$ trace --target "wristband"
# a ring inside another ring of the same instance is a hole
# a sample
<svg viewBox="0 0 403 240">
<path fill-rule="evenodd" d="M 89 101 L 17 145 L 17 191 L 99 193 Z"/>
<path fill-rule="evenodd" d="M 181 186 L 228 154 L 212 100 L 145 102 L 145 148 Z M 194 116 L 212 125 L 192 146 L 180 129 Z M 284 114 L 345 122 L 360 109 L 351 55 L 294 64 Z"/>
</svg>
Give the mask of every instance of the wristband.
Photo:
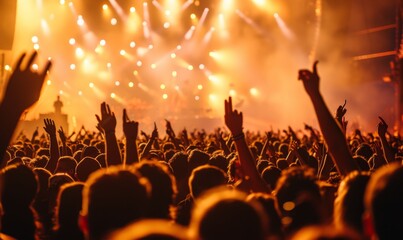
<svg viewBox="0 0 403 240">
<path fill-rule="evenodd" d="M 235 141 L 243 139 L 245 136 L 243 132 L 240 132 L 242 133 L 232 136 L 232 140 Z"/>
</svg>

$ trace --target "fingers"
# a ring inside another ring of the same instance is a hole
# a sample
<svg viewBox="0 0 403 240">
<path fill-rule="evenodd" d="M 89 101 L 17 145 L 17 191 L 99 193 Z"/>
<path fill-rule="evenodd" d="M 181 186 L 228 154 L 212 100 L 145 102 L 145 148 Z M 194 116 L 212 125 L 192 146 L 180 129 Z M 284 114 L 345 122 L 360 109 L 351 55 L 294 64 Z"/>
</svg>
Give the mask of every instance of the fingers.
<svg viewBox="0 0 403 240">
<path fill-rule="evenodd" d="M 229 97 L 228 101 L 229 107 L 229 111 L 232 112 L 233 112 L 232 99 L 232 97 Z"/>
<path fill-rule="evenodd" d="M 27 64 L 26 69 L 30 69 L 30 68 L 32 65 L 38 53 L 35 51 L 30 57 Z"/>
<path fill-rule="evenodd" d="M 20 70 L 21 65 L 26 55 L 26 53 L 25 53 L 21 54 L 21 55 L 16 64 L 15 68 L 16 70 Z"/>
<path fill-rule="evenodd" d="M 101 118 L 96 114 L 95 115 L 98 122 L 99 124 L 101 122 Z"/>
<path fill-rule="evenodd" d="M 126 109 L 123 109 L 123 122 L 128 122 L 129 120 L 129 118 L 128 118 Z"/>
<path fill-rule="evenodd" d="M 313 65 L 313 74 L 317 75 L 317 65 L 319 61 L 317 60 L 316 60 Z"/>
<path fill-rule="evenodd" d="M 383 124 L 387 126 L 387 124 L 383 118 L 379 116 L 378 117 L 382 123 Z"/>
<path fill-rule="evenodd" d="M 47 74 L 50 70 L 52 66 L 52 62 L 51 61 L 47 61 L 47 63 L 43 71 L 40 75 L 41 75 L 43 79 L 45 78 Z"/>
</svg>

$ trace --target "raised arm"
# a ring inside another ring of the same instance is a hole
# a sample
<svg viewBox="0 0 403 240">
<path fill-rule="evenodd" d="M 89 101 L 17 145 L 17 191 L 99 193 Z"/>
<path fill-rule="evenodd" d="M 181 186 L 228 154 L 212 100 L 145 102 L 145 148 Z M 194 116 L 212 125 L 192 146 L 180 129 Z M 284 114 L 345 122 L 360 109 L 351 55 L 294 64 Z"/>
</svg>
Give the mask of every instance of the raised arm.
<svg viewBox="0 0 403 240">
<path fill-rule="evenodd" d="M 13 72 L 9 79 L 5 88 L 4 96 L 0 105 L 0 130 L 1 134 L 0 141 L 0 160 L 1 162 L 11 139 L 20 117 L 23 112 L 38 101 L 43 84 L 47 74 L 51 67 L 51 62 L 47 61 L 44 71 L 40 72 L 31 68 L 37 56 L 37 52 L 34 52 L 28 59 L 27 63 L 23 68 L 22 63 L 26 58 L 26 53 L 23 53 L 17 62 Z"/>
<path fill-rule="evenodd" d="M 386 138 L 386 134 L 388 127 L 387 123 L 385 122 L 383 118 L 379 117 L 380 121 L 378 124 L 377 129 L 377 131 L 381 141 L 383 152 L 384 157 L 389 163 L 393 162 L 395 158 L 392 150 Z"/>
<path fill-rule="evenodd" d="M 251 183 L 251 190 L 255 192 L 269 192 L 269 189 L 267 185 L 261 177 L 257 170 L 252 154 L 246 142 L 245 136 L 243 132 L 243 116 L 242 112 L 238 112 L 237 110 L 233 110 L 232 103 L 232 99 L 230 96 L 229 99 L 225 101 L 225 114 L 224 116 L 226 125 L 230 131 L 238 153 L 240 164 L 244 174 L 248 177 Z"/>
<path fill-rule="evenodd" d="M 304 69 L 299 71 L 299 79 L 302 80 L 304 87 L 314 107 L 323 136 L 328 146 L 329 152 L 333 158 L 337 169 L 340 175 L 343 176 L 347 175 L 350 171 L 358 170 L 358 168 L 353 160 L 350 152 L 343 132 L 341 127 L 332 116 L 320 92 L 319 87 L 320 79 L 317 72 L 317 66 L 318 62 L 316 61 L 313 65 L 313 69 L 312 71 Z"/>
<path fill-rule="evenodd" d="M 102 129 L 105 137 L 106 153 L 106 161 L 107 165 L 117 165 L 122 164 L 121 156 L 115 133 L 116 123 L 116 118 L 114 113 L 110 109 L 109 105 L 104 102 L 101 105 L 101 117 L 96 115 L 98 122 L 98 127 Z"/>
<path fill-rule="evenodd" d="M 124 109 L 123 112 L 123 131 L 126 139 L 125 150 L 124 165 L 127 164 L 131 164 L 139 162 L 139 159 L 137 146 L 136 142 L 138 134 L 138 127 L 139 123 L 135 121 L 130 121 L 130 120 L 127 115 L 126 109 Z"/>
<path fill-rule="evenodd" d="M 60 153 L 62 156 L 66 156 L 67 154 L 67 138 L 64 131 L 62 127 L 60 127 L 58 131 L 59 137 L 62 143 L 62 152 Z"/>
<path fill-rule="evenodd" d="M 44 129 L 49 136 L 50 144 L 49 146 L 50 150 L 50 157 L 48 162 L 46 166 L 46 169 L 50 171 L 53 174 L 55 170 L 57 165 L 58 160 L 60 156 L 58 143 L 57 141 L 56 126 L 53 120 L 51 119 L 44 119 Z"/>
<path fill-rule="evenodd" d="M 154 129 L 151 135 L 151 136 L 148 141 L 141 154 L 141 158 L 147 157 L 151 149 L 154 142 L 158 140 L 158 130 L 156 125 L 154 122 Z"/>
</svg>

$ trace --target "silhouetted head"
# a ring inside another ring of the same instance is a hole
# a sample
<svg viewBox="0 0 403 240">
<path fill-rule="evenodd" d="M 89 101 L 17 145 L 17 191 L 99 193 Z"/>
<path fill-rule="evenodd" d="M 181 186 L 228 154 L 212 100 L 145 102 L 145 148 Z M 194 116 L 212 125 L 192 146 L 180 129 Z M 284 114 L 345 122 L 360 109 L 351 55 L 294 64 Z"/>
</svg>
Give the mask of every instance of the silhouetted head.
<svg viewBox="0 0 403 240">
<path fill-rule="evenodd" d="M 220 169 L 216 167 L 208 165 L 204 165 L 206 166 L 201 166 L 193 170 L 193 171 L 189 179 L 189 185 L 190 193 L 193 198 L 197 198 L 205 191 L 216 187 L 226 185 L 228 181 L 226 173 Z"/>
<path fill-rule="evenodd" d="M 100 164 L 95 158 L 91 157 L 84 157 L 77 165 L 75 169 L 75 175 L 78 181 L 85 182 L 88 178 L 90 174 L 101 168 L 101 166 Z"/>
</svg>

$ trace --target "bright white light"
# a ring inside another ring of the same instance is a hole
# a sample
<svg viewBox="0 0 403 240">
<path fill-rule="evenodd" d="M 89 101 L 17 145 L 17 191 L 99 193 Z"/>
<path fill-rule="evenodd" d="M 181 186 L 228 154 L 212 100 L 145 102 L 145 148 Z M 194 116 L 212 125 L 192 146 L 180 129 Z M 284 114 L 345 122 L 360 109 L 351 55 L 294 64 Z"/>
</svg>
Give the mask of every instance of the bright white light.
<svg viewBox="0 0 403 240">
<path fill-rule="evenodd" d="M 190 17 L 192 20 L 196 19 L 196 16 L 193 12 L 190 16 Z"/>
<path fill-rule="evenodd" d="M 235 96 L 236 95 L 236 91 L 232 89 L 229 91 L 229 95 L 231 96 Z"/>
<path fill-rule="evenodd" d="M 175 53 L 171 53 L 171 57 L 172 59 L 176 58 L 176 54 Z"/>
<path fill-rule="evenodd" d="M 59 1 L 60 5 L 64 5 L 65 4 L 65 0 L 61 0 Z"/>
<path fill-rule="evenodd" d="M 136 44 L 133 40 L 131 43 L 130 41 L 130 47 L 133 48 L 137 45 Z"/>
<path fill-rule="evenodd" d="M 198 101 L 199 101 L 200 97 L 199 96 L 195 96 L 195 100 Z"/>
<path fill-rule="evenodd" d="M 75 70 L 76 69 L 76 65 L 74 64 L 70 64 L 70 68 L 71 70 Z"/>
<path fill-rule="evenodd" d="M 39 50 L 40 47 L 38 43 L 35 43 L 33 47 L 35 50 Z"/>
<path fill-rule="evenodd" d="M 274 16 L 276 18 L 280 17 L 279 16 L 279 14 L 278 13 L 274 13 L 273 17 Z"/>
<path fill-rule="evenodd" d="M 89 85 L 90 88 L 93 88 L 94 87 L 94 83 L 92 82 L 90 82 Z"/>
<path fill-rule="evenodd" d="M 182 48 L 182 46 L 181 45 L 177 45 L 176 49 L 177 47 L 177 50 L 181 50 Z"/>
<path fill-rule="evenodd" d="M 205 69 L 205 65 L 204 64 L 200 64 L 199 67 L 200 71 L 201 70 Z"/>
<path fill-rule="evenodd" d="M 77 23 L 79 26 L 83 26 L 84 24 L 84 20 L 82 16 L 80 14 L 77 19 Z"/>
<path fill-rule="evenodd" d="M 172 71 L 172 77 L 176 77 L 177 76 L 177 72 L 176 71 Z"/>
<path fill-rule="evenodd" d="M 31 37 L 32 43 L 38 43 L 39 40 L 37 36 L 33 36 L 32 39 Z"/>
<path fill-rule="evenodd" d="M 39 68 L 38 64 L 34 64 L 31 66 L 33 70 L 37 71 Z"/>
<path fill-rule="evenodd" d="M 103 39 L 99 41 L 101 42 L 99 43 L 101 46 L 105 46 L 106 45 L 106 41 Z"/>
<path fill-rule="evenodd" d="M 191 71 L 195 68 L 191 65 L 188 65 L 187 69 L 190 71 Z"/>
<path fill-rule="evenodd" d="M 162 95 L 162 97 L 165 101 L 168 97 L 168 93 L 167 95 L 166 93 Z"/>
<path fill-rule="evenodd" d="M 180 91 L 178 90 L 180 89 L 178 85 L 176 85 L 175 88 L 176 91 Z"/>
<path fill-rule="evenodd" d="M 154 46 L 151 44 L 147 47 L 150 49 L 153 49 Z"/>
<path fill-rule="evenodd" d="M 165 29 L 168 29 L 170 27 L 170 23 L 169 22 L 165 22 L 163 26 L 164 26 Z"/>
<path fill-rule="evenodd" d="M 111 63 L 107 63 L 107 68 L 111 68 L 112 66 L 112 64 Z"/>
<path fill-rule="evenodd" d="M 82 49 L 78 47 L 77 49 L 76 47 L 75 53 L 78 58 L 82 58 L 84 56 L 84 52 L 83 49 Z"/>
<path fill-rule="evenodd" d="M 200 83 L 197 88 L 200 90 L 204 89 L 203 88 L 203 87 Z"/>
<path fill-rule="evenodd" d="M 217 100 L 217 96 L 213 94 L 209 94 L 209 99 L 212 101 L 216 101 Z"/>
<path fill-rule="evenodd" d="M 120 49 L 120 55 L 124 56 L 126 53 L 126 51 L 122 49 L 121 51 Z"/>
<path fill-rule="evenodd" d="M 128 86 L 131 88 L 135 85 L 134 84 L 133 82 L 129 82 Z"/>
<path fill-rule="evenodd" d="M 120 82 L 119 81 L 115 81 L 115 85 L 118 86 L 120 86 Z"/>
<path fill-rule="evenodd" d="M 130 10 L 131 13 L 134 13 L 136 11 L 135 7 L 131 7 Z"/>
<path fill-rule="evenodd" d="M 151 68 L 154 69 L 157 67 L 156 64 L 152 63 L 154 64 L 151 64 Z"/>
<path fill-rule="evenodd" d="M 75 45 L 76 41 L 74 38 L 70 38 L 69 41 L 70 46 L 71 45 Z"/>
<path fill-rule="evenodd" d="M 102 10 L 107 10 L 108 9 L 108 5 L 107 4 L 103 4 L 102 8 L 104 9 Z"/>
<path fill-rule="evenodd" d="M 5 71 L 10 71 L 11 70 L 11 66 L 9 65 L 5 65 L 5 68 L 4 66 Z"/>
<path fill-rule="evenodd" d="M 166 16 L 170 16 L 171 14 L 172 13 L 168 10 L 166 10 L 165 13 Z"/>
<path fill-rule="evenodd" d="M 138 75 L 138 71 L 136 70 L 134 70 L 133 73 L 133 75 L 137 76 Z"/>
<path fill-rule="evenodd" d="M 115 93 L 111 93 L 110 96 L 113 100 L 116 96 L 116 94 Z"/>
<path fill-rule="evenodd" d="M 117 23 L 117 19 L 116 18 L 112 18 L 110 22 L 111 22 L 111 25 L 115 26 Z"/>
<path fill-rule="evenodd" d="M 250 90 L 250 94 L 253 96 L 257 96 L 259 92 L 258 91 L 256 88 L 251 88 Z"/>
<path fill-rule="evenodd" d="M 83 95 L 82 91 L 78 91 L 78 95 L 81 96 Z"/>
<path fill-rule="evenodd" d="M 60 90 L 59 93 L 61 95 L 65 94 L 64 93 L 63 90 Z"/>
<path fill-rule="evenodd" d="M 165 84 L 161 84 L 160 87 L 163 91 L 166 87 Z"/>
<path fill-rule="evenodd" d="M 140 67 L 142 66 L 142 61 L 138 60 L 137 62 L 137 66 Z"/>
<path fill-rule="evenodd" d="M 51 80 L 47 80 L 47 85 L 51 85 L 52 81 L 51 83 Z"/>
</svg>

